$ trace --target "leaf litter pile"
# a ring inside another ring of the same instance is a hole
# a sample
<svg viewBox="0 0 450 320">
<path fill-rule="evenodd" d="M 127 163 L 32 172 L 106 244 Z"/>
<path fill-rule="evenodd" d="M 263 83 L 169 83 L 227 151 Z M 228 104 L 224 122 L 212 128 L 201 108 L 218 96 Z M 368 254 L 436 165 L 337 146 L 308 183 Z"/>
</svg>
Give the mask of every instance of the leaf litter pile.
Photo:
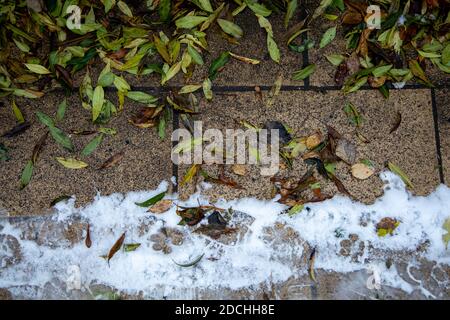
<svg viewBox="0 0 450 320">
<path fill-rule="evenodd" d="M 26 188 L 30 182 L 42 148 L 47 143 L 56 143 L 74 155 L 69 157 L 55 157 L 55 161 L 68 170 L 81 170 L 89 166 L 89 157 L 103 141 L 117 132 L 107 124 L 114 117 L 120 116 L 130 100 L 143 106 L 128 123 L 142 130 L 154 127 L 162 140 L 175 111 L 186 128 L 192 128 L 193 117 L 201 112 L 199 99 L 210 101 L 214 98 L 213 84 L 231 60 L 250 65 L 257 65 L 265 62 L 239 54 L 239 41 L 248 36 L 236 22 L 236 17 L 244 12 L 253 13 L 266 36 L 265 46 L 272 63 L 283 64 L 280 47 L 284 46 L 301 57 L 302 52 L 315 48 L 320 50 L 334 42 L 339 25 L 345 31 L 346 51 L 325 56 L 336 67 L 335 80 L 345 93 L 354 92 L 364 86 L 377 87 L 386 99 L 392 87 L 401 88 L 410 80 L 432 87 L 426 70 L 432 65 L 449 74 L 450 62 L 449 22 L 449 1 L 359 1 L 323 0 L 299 22 L 293 22 L 301 14 L 303 2 L 295 0 L 279 1 L 236 0 L 227 2 L 206 0 L 178 1 L 159 0 L 149 1 L 55 1 L 49 0 L 5 1 L 1 2 L 0 20 L 0 96 L 6 98 L 18 123 L 2 132 L 3 138 L 12 139 L 29 129 L 31 122 L 24 118 L 15 97 L 39 99 L 56 87 L 62 87 L 68 95 L 78 90 L 80 111 L 89 113 L 96 129 L 92 131 L 75 130 L 66 133 L 60 128 L 67 106 L 66 98 L 56 105 L 54 116 L 35 110 L 36 119 L 45 127 L 24 167 L 19 183 L 19 189 Z M 321 183 L 333 183 L 341 194 L 353 197 L 336 174 L 336 163 L 344 163 L 355 179 L 366 180 L 378 172 L 369 158 L 356 161 L 355 146 L 332 127 L 327 127 L 327 133 L 317 132 L 305 137 L 294 137 L 281 123 L 269 122 L 263 128 L 274 128 L 280 131 L 282 165 L 290 169 L 296 160 L 302 160 L 309 168 L 301 179 L 274 176 L 271 180 L 279 197 L 276 205 L 284 218 L 296 218 L 310 206 L 334 196 L 322 192 Z M 194 228 L 192 234 L 207 238 L 214 243 L 231 239 L 236 243 L 247 234 L 233 219 L 233 209 L 208 204 L 183 206 L 164 191 L 145 201 L 137 202 L 133 206 L 144 208 L 150 216 L 166 215 L 173 211 L 180 220 L 173 226 L 160 225 L 150 238 L 138 243 L 123 230 L 100 256 L 113 265 L 113 257 L 121 251 L 131 253 L 149 245 L 157 253 L 170 255 L 184 244 L 187 236 L 178 230 L 176 225 Z M 180 184 L 197 183 L 200 178 L 206 182 L 236 189 L 244 189 L 232 176 L 247 176 L 249 168 L 242 165 L 233 165 L 230 173 L 221 165 L 217 175 L 210 174 L 203 165 L 194 165 L 188 169 Z M 184 85 L 158 96 L 133 89 L 129 82 L 133 77 L 145 79 L 148 75 L 159 75 L 161 86 L 168 86 L 178 77 L 183 76 Z M 405 222 L 401 219 L 386 217 L 386 213 L 373 221 L 376 238 L 391 238 Z M 223 51 L 207 66 L 204 59 L 209 54 L 208 35 L 216 31 L 233 46 L 233 51 Z M 179 267 L 193 267 L 206 260 L 210 263 L 220 258 L 207 251 L 181 257 L 185 262 L 171 258 L 173 264 Z M 326 19 L 337 24 L 324 32 L 318 44 L 304 36 L 316 19 Z M 367 140 L 359 130 L 364 120 L 355 106 L 349 102 L 343 110 L 355 127 L 355 134 L 363 143 Z M 315 282 L 314 265 L 325 246 L 316 239 L 307 239 L 315 247 L 308 248 L 310 277 Z M 322 72 L 312 63 L 289 74 L 293 81 L 303 81 L 315 72 Z M 369 4 L 381 7 L 381 24 L 379 29 L 367 29 L 371 18 L 367 11 Z M 285 38 L 281 40 L 274 37 L 271 21 L 274 15 L 284 15 Z M 283 76 L 277 76 L 265 102 L 269 108 L 282 90 Z M 414 187 L 409 177 L 395 163 L 387 162 L 386 167 L 400 177 L 408 189 Z M 120 151 L 104 162 L 97 170 L 105 170 L 118 164 L 124 158 L 124 151 Z M 84 230 L 84 243 L 87 248 L 96 247 L 93 226 L 88 223 Z M 93 137 L 81 150 L 75 150 L 72 139 L 81 135 L 88 135 Z M 68 10 L 72 4 L 80 8 L 81 22 L 79 28 L 69 28 L 77 11 Z M 191 82 L 195 69 L 207 70 L 205 77 L 197 83 Z M 8 149 L 0 143 L 0 161 L 8 161 Z M 336 239 L 350 233 L 339 227 L 332 231 Z M 105 93 L 111 89 L 117 96 L 117 105 L 109 100 Z M 187 151 L 199 141 L 190 141 L 176 151 Z M 390 133 L 397 131 L 402 119 L 400 113 Z M 258 131 L 258 127 L 243 120 L 240 125 Z M 64 195 L 51 202 L 53 206 L 70 198 Z M 448 220 L 438 227 L 448 228 Z M 257 86 L 254 93 L 262 99 Z M 279 279 L 284 279 L 285 273 L 280 272 Z M 448 244 L 448 234 L 442 239 Z M 255 149 L 252 155 L 259 159 Z"/>
</svg>

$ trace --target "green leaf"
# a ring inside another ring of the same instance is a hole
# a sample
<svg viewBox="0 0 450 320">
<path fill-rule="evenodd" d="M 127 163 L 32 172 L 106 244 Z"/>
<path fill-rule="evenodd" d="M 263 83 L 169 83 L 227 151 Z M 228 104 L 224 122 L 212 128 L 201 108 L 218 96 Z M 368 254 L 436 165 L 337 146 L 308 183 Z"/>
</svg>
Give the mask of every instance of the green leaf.
<svg viewBox="0 0 450 320">
<path fill-rule="evenodd" d="M 289 0 L 285 17 L 284 21 L 284 25 L 286 29 L 287 28 L 289 24 L 289 22 L 292 18 L 296 10 L 298 5 L 298 1 L 296 0 Z"/>
<path fill-rule="evenodd" d="M 123 250 L 126 252 L 132 252 L 139 248 L 142 245 L 139 243 L 135 243 L 133 244 L 124 244 L 123 246 Z"/>
<path fill-rule="evenodd" d="M 212 87 L 212 83 L 210 79 L 208 78 L 206 79 L 205 79 L 202 86 L 203 88 L 203 92 L 207 100 L 212 100 L 213 96 Z"/>
<path fill-rule="evenodd" d="M 351 93 L 356 91 L 360 88 L 367 83 L 368 78 L 367 76 L 359 79 L 355 82 L 348 85 L 346 84 L 343 90 L 345 93 Z"/>
<path fill-rule="evenodd" d="M 330 6 L 333 2 L 333 0 L 321 0 L 320 4 L 316 9 L 313 15 L 312 16 L 311 21 L 316 19 L 318 17 L 324 13 L 328 6 Z"/>
<path fill-rule="evenodd" d="M 220 56 L 218 58 L 213 61 L 209 69 L 209 78 L 210 80 L 214 80 L 217 76 L 218 73 L 225 65 L 230 59 L 230 55 L 228 51 L 224 51 L 226 52 L 222 52 Z"/>
<path fill-rule="evenodd" d="M 36 115 L 39 121 L 43 124 L 48 127 L 54 127 L 55 125 L 55 124 L 52 118 L 45 114 L 37 110 Z"/>
<path fill-rule="evenodd" d="M 73 151 L 73 145 L 69 137 L 60 129 L 56 127 L 49 127 L 49 130 L 51 135 L 56 142 L 62 146 L 70 151 Z"/>
<path fill-rule="evenodd" d="M 59 105 L 57 111 L 55 120 L 58 122 L 63 120 L 67 106 L 67 99 L 65 98 Z"/>
<path fill-rule="evenodd" d="M 158 194 L 151 198 L 143 202 L 138 203 L 134 203 L 138 206 L 147 208 L 155 204 L 164 198 L 166 192 L 161 192 L 163 193 Z"/>
<path fill-rule="evenodd" d="M 328 61 L 335 66 L 339 66 L 345 59 L 345 57 L 343 55 L 339 54 L 330 54 L 332 55 L 327 55 L 325 56 Z"/>
<path fill-rule="evenodd" d="M 295 80 L 303 80 L 310 76 L 315 71 L 316 67 L 316 65 L 314 64 L 312 64 L 298 71 L 294 72 L 292 79 Z"/>
<path fill-rule="evenodd" d="M 115 6 L 116 2 L 116 0 L 102 0 L 102 2 L 104 5 L 105 9 L 105 13 L 107 13 Z"/>
<path fill-rule="evenodd" d="M 302 211 L 304 209 L 304 205 L 302 204 L 297 204 L 295 205 L 291 208 L 290 208 L 288 212 L 288 216 L 291 217 Z"/>
<path fill-rule="evenodd" d="M 244 0 L 248 7 L 256 14 L 265 17 L 269 16 L 271 14 L 271 10 L 270 10 L 265 6 L 262 4 L 261 4 L 254 0 Z"/>
<path fill-rule="evenodd" d="M 18 123 L 24 123 L 25 121 L 24 117 L 22 113 L 16 104 L 15 100 L 13 100 L 12 103 L 12 109 Z"/>
<path fill-rule="evenodd" d="M 104 96 L 104 91 L 103 87 L 99 86 L 97 86 L 94 91 L 93 95 L 92 104 L 92 117 L 93 121 L 96 121 L 99 116 L 100 115 L 105 101 Z"/>
<path fill-rule="evenodd" d="M 191 57 L 195 63 L 199 65 L 203 65 L 204 63 L 202 57 L 198 51 L 190 45 L 188 45 L 188 52 Z"/>
<path fill-rule="evenodd" d="M 82 161 L 72 158 L 70 158 L 56 157 L 56 159 L 60 164 L 69 169 L 82 169 L 87 167 L 88 165 L 88 164 Z"/>
<path fill-rule="evenodd" d="M 273 61 L 274 61 L 278 63 L 280 62 L 280 52 L 276 43 L 272 36 L 269 34 L 267 34 L 267 45 L 269 52 L 269 54 Z"/>
<path fill-rule="evenodd" d="M 30 160 L 29 160 L 26 165 L 22 173 L 20 181 L 20 189 L 22 189 L 26 187 L 29 183 L 31 181 L 34 165 L 32 161 Z"/>
<path fill-rule="evenodd" d="M 319 47 L 322 48 L 323 48 L 333 41 L 336 35 L 336 26 L 328 29 L 323 35 L 321 39 Z"/>
<path fill-rule="evenodd" d="M 37 64 L 25 63 L 25 65 L 28 69 L 34 73 L 40 74 L 43 75 L 52 73 L 48 70 L 48 69 L 41 65 Z"/>
<path fill-rule="evenodd" d="M 388 162 L 388 167 L 390 171 L 391 171 L 400 177 L 407 186 L 408 187 L 412 189 L 414 188 L 414 187 L 411 181 L 407 175 L 396 165 L 391 162 Z"/>
<path fill-rule="evenodd" d="M 448 244 L 450 240 L 450 218 L 447 218 L 442 226 L 445 231 L 446 229 L 446 235 L 445 233 L 442 237 L 444 244 L 445 242 L 446 249 L 448 248 Z"/>
<path fill-rule="evenodd" d="M 82 151 L 81 154 L 83 156 L 87 156 L 91 154 L 100 144 L 102 141 L 104 136 L 103 134 L 99 134 L 90 141 L 85 147 Z"/>
<path fill-rule="evenodd" d="M 410 60 L 409 63 L 409 67 L 414 76 L 418 78 L 427 84 L 427 85 L 432 87 L 433 85 L 428 79 L 425 73 L 419 64 L 417 60 Z"/>
<path fill-rule="evenodd" d="M 217 19 L 217 21 L 222 30 L 226 33 L 238 39 L 242 37 L 243 35 L 243 31 L 239 26 L 232 22 L 228 20 L 222 19 Z"/>
<path fill-rule="evenodd" d="M 391 69 L 393 65 L 390 64 L 390 65 L 381 66 L 376 68 L 372 71 L 372 74 L 376 77 L 380 77 L 386 75 L 390 69 Z"/>
<path fill-rule="evenodd" d="M 158 101 L 158 98 L 155 97 L 149 94 L 139 91 L 129 91 L 127 94 L 127 98 L 140 103 L 148 104 L 152 104 Z"/>
<path fill-rule="evenodd" d="M 345 105 L 344 110 L 351 122 L 358 127 L 360 127 L 362 123 L 363 120 L 359 112 L 355 106 L 351 103 L 350 102 Z"/>
<path fill-rule="evenodd" d="M 115 75 L 111 72 L 107 72 L 100 75 L 97 82 L 97 85 L 103 87 L 107 87 L 113 84 L 115 79 Z"/>
<path fill-rule="evenodd" d="M 191 29 L 200 24 L 208 19 L 208 17 L 198 16 L 185 16 L 181 18 L 180 18 L 177 20 L 175 22 L 177 28 Z"/>
<path fill-rule="evenodd" d="M 199 85 L 187 85 L 182 87 L 178 93 L 179 94 L 185 94 L 194 92 L 198 90 L 204 86 L 201 84 L 197 84 Z"/>
<path fill-rule="evenodd" d="M 170 16 L 171 4 L 171 0 L 161 0 L 158 7 L 158 13 L 160 17 L 161 21 L 166 22 L 169 20 Z"/>
<path fill-rule="evenodd" d="M 204 255 L 205 254 L 202 254 L 191 262 L 185 264 L 181 264 L 176 262 L 173 260 L 173 262 L 177 265 L 181 267 L 187 268 L 188 267 L 194 266 L 201 261 Z"/>
<path fill-rule="evenodd" d="M 125 15 L 129 17 L 133 17 L 133 14 L 131 10 L 127 4 L 123 1 L 119 1 L 117 4 L 119 8 Z"/>
<path fill-rule="evenodd" d="M 192 0 L 193 4 L 194 3 L 200 8 L 205 11 L 209 12 L 209 13 L 213 12 L 213 9 L 209 0 Z"/>
<path fill-rule="evenodd" d="M 181 61 L 180 61 L 175 64 L 163 75 L 161 83 L 164 84 L 171 79 L 180 71 L 181 67 Z"/>
</svg>

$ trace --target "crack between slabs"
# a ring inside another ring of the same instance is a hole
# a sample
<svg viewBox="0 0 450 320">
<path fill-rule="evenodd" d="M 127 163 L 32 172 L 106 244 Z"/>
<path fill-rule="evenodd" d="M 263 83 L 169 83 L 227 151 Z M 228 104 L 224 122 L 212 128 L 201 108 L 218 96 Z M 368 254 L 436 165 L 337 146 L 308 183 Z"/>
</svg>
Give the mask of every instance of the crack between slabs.
<svg viewBox="0 0 450 320">
<path fill-rule="evenodd" d="M 439 125 L 439 117 L 438 113 L 436 99 L 435 90 L 433 87 L 431 90 L 432 108 L 432 110 L 434 126 L 435 140 L 436 146 L 436 154 L 438 162 L 439 176 L 440 181 L 443 185 L 445 182 L 443 171 L 443 166 L 441 150 L 440 134 Z"/>
</svg>

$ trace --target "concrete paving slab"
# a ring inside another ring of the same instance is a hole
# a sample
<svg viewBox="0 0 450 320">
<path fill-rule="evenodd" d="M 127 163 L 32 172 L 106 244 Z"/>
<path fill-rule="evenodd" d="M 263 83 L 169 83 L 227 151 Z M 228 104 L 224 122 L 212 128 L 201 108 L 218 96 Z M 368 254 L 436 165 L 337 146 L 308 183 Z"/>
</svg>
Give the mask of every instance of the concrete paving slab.
<svg viewBox="0 0 450 320">
<path fill-rule="evenodd" d="M 1 183 L 0 198 L 3 207 L 12 215 L 32 215 L 49 211 L 49 205 L 56 198 L 63 195 L 76 196 L 76 205 L 81 206 L 92 200 L 97 192 L 107 194 L 155 188 L 162 180 L 171 178 L 172 167 L 168 162 L 170 158 L 170 138 L 160 141 L 155 128 L 139 129 L 131 125 L 128 121 L 142 106 L 127 99 L 124 111 L 103 127 L 117 129 L 116 136 L 105 136 L 99 147 L 89 157 L 81 157 L 80 152 L 94 136 L 69 135 L 75 147 L 75 153 L 70 153 L 61 147 L 49 136 L 35 167 L 30 184 L 19 192 L 19 182 L 22 171 L 31 156 L 34 145 L 45 131 L 45 127 L 38 121 L 34 113 L 39 110 L 51 116 L 56 113 L 57 106 L 65 97 L 60 93 L 53 93 L 37 100 L 16 99 L 17 104 L 23 112 L 25 119 L 31 123 L 31 127 L 21 135 L 11 138 L 0 137 L 0 142 L 4 144 L 9 151 L 10 160 L 0 164 L 0 179 Z M 73 130 L 94 130 L 95 126 L 91 123 L 90 111 L 82 109 L 78 95 L 68 96 L 68 105 L 65 117 L 58 126 L 67 133 Z M 15 126 L 15 119 L 12 113 L 9 101 L 5 101 L 5 106 L 0 109 L 0 126 L 2 133 Z M 89 167 L 79 170 L 66 169 L 56 161 L 54 157 L 74 157 L 88 163 Z M 125 156 L 116 166 L 102 170 L 97 170 L 108 158 L 123 151 Z M 115 102 L 115 95 L 110 92 L 105 95 Z M 170 136 L 171 125 L 166 132 Z"/>
<path fill-rule="evenodd" d="M 319 92 L 309 91 L 283 92 L 277 99 L 272 107 L 268 107 L 253 93 L 230 93 L 223 95 L 216 95 L 213 102 L 204 104 L 198 119 L 203 121 L 203 128 L 231 129 L 244 128 L 238 121 L 243 120 L 261 127 L 268 121 L 279 121 L 291 129 L 293 137 L 305 137 L 319 131 L 326 135 L 328 125 L 340 132 L 346 139 L 356 146 L 356 161 L 367 159 L 374 164 L 377 172 L 384 170 L 386 161 L 391 161 L 401 167 L 411 179 L 415 187 L 413 192 L 420 195 L 430 193 L 439 183 L 439 179 L 430 90 L 401 90 L 393 91 L 390 100 L 385 100 L 378 91 L 369 90 L 346 96 L 338 91 Z M 231 168 L 227 165 L 226 173 L 242 186 L 244 190 L 213 184 L 213 188 L 204 192 L 214 199 L 223 197 L 227 199 L 248 196 L 266 199 L 273 197 L 274 189 L 269 177 L 262 177 L 257 166 L 249 166 L 247 176 L 238 176 L 231 172 Z M 355 199 L 369 203 L 382 194 L 383 183 L 376 174 L 364 181 L 353 179 L 348 165 L 341 162 L 337 164 L 336 175 Z M 352 102 L 359 110 L 364 120 L 358 135 L 355 127 L 349 120 L 343 109 L 346 102 Z M 300 159 L 296 159 L 292 170 L 280 170 L 279 176 L 300 178 L 307 170 L 307 165 Z M 330 181 L 321 181 L 322 191 L 330 195 L 337 193 L 336 187 Z M 219 165 L 204 165 L 204 169 L 213 176 L 219 175 Z M 194 183 L 180 188 L 182 195 L 186 196 L 195 191 Z M 402 120 L 398 128 L 390 134 L 397 121 L 398 113 L 402 114 Z M 180 166 L 179 177 L 182 178 L 189 166 Z M 361 137 L 366 138 L 366 142 L 361 141 Z"/>
<path fill-rule="evenodd" d="M 244 63 L 235 59 L 231 59 L 214 81 L 214 85 L 240 86 L 273 85 L 278 75 L 282 74 L 284 79 L 283 84 L 302 85 L 303 81 L 295 81 L 291 80 L 291 76 L 294 71 L 301 69 L 302 65 L 302 54 L 297 53 L 290 51 L 283 40 L 286 32 L 283 21 L 283 15 L 272 14 L 268 18 L 272 25 L 275 40 L 280 50 L 281 59 L 279 65 L 270 58 L 267 47 L 267 34 L 265 30 L 259 27 L 258 21 L 254 14 L 249 9 L 237 15 L 234 22 L 240 26 L 243 30 L 244 34 L 238 45 L 230 44 L 221 34 L 221 30 L 216 24 L 207 33 L 208 48 L 209 52 L 204 57 L 205 65 L 201 68 L 196 69 L 192 78 L 188 83 L 197 83 L 204 80 L 208 75 L 208 69 L 212 62 L 224 51 L 230 51 L 236 54 L 247 57 L 260 60 L 260 64 L 254 65 Z M 301 20 L 298 15 L 292 19 L 290 26 Z M 178 77 L 173 83 L 182 83 Z"/>
</svg>

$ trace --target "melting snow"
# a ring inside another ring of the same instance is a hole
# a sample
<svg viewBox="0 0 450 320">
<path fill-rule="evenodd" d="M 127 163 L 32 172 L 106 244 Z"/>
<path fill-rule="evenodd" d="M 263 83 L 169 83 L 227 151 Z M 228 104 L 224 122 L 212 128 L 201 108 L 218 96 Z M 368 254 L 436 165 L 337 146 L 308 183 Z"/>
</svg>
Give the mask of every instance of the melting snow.
<svg viewBox="0 0 450 320">
<path fill-rule="evenodd" d="M 277 282 L 285 281 L 290 277 L 307 273 L 307 268 L 296 268 L 294 260 L 305 254 L 303 246 L 294 246 L 287 243 L 277 247 L 265 237 L 265 230 L 276 223 L 285 224 L 297 232 L 300 237 L 317 250 L 315 267 L 338 272 L 347 272 L 366 269 L 379 274 L 383 284 L 411 292 L 413 287 L 399 277 L 395 268 L 386 269 L 384 260 L 369 256 L 368 250 L 357 260 L 339 255 L 341 240 L 356 233 L 360 241 L 378 250 L 414 251 L 427 241 L 424 257 L 442 264 L 450 264 L 450 251 L 445 248 L 442 238 L 445 231 L 442 227 L 445 219 L 449 217 L 450 189 L 443 184 L 427 197 L 412 196 L 399 178 L 391 173 L 387 172 L 380 175 L 386 182 L 384 195 L 371 205 L 354 202 L 346 197 L 338 196 L 321 203 L 310 204 L 292 218 L 283 213 L 287 208 L 274 200 L 264 201 L 247 198 L 217 202 L 217 207 L 244 212 L 254 219 L 245 235 L 233 244 L 223 244 L 198 234 L 189 233 L 188 227 L 177 226 L 179 219 L 174 208 L 163 214 L 151 216 L 146 209 L 136 206 L 134 202 L 140 202 L 167 189 L 168 183 L 163 181 L 156 190 L 106 196 L 98 195 L 93 203 L 81 209 L 74 208 L 74 200 L 57 204 L 55 213 L 51 218 L 54 222 L 69 223 L 75 218 L 90 224 L 92 247 L 88 250 L 83 241 L 71 247 L 66 245 L 50 246 L 38 245 L 35 241 L 19 240 L 22 254 L 21 261 L 8 267 L 0 266 L 0 287 L 8 288 L 26 285 L 42 287 L 48 282 L 58 280 L 64 283 L 71 269 L 80 269 L 82 287 L 89 288 L 89 284 L 100 283 L 131 293 L 140 291 L 149 292 L 161 284 L 175 288 L 225 288 L 236 289 L 254 286 L 268 281 Z M 172 253 L 168 255 L 152 249 L 152 242 L 148 239 L 163 226 L 178 228 L 185 231 L 186 237 L 182 246 L 172 246 Z M 119 252 L 111 259 L 110 266 L 100 256 L 105 255 L 121 234 L 126 231 L 126 243 L 142 243 L 135 252 Z M 401 221 L 393 236 L 378 237 L 375 230 L 376 223 L 384 217 L 391 217 Z M 18 226 L 4 218 L 0 223 L 0 233 L 20 239 L 22 231 Z M 197 193 L 186 201 L 177 201 L 175 195 L 166 196 L 182 206 L 195 206 L 208 203 L 208 199 Z M 202 254 L 203 258 L 195 267 L 181 268 L 173 262 L 186 263 Z M 0 246 L 0 259 L 5 259 L 7 248 Z M 344 238 L 336 237 L 338 230 Z"/>
</svg>

